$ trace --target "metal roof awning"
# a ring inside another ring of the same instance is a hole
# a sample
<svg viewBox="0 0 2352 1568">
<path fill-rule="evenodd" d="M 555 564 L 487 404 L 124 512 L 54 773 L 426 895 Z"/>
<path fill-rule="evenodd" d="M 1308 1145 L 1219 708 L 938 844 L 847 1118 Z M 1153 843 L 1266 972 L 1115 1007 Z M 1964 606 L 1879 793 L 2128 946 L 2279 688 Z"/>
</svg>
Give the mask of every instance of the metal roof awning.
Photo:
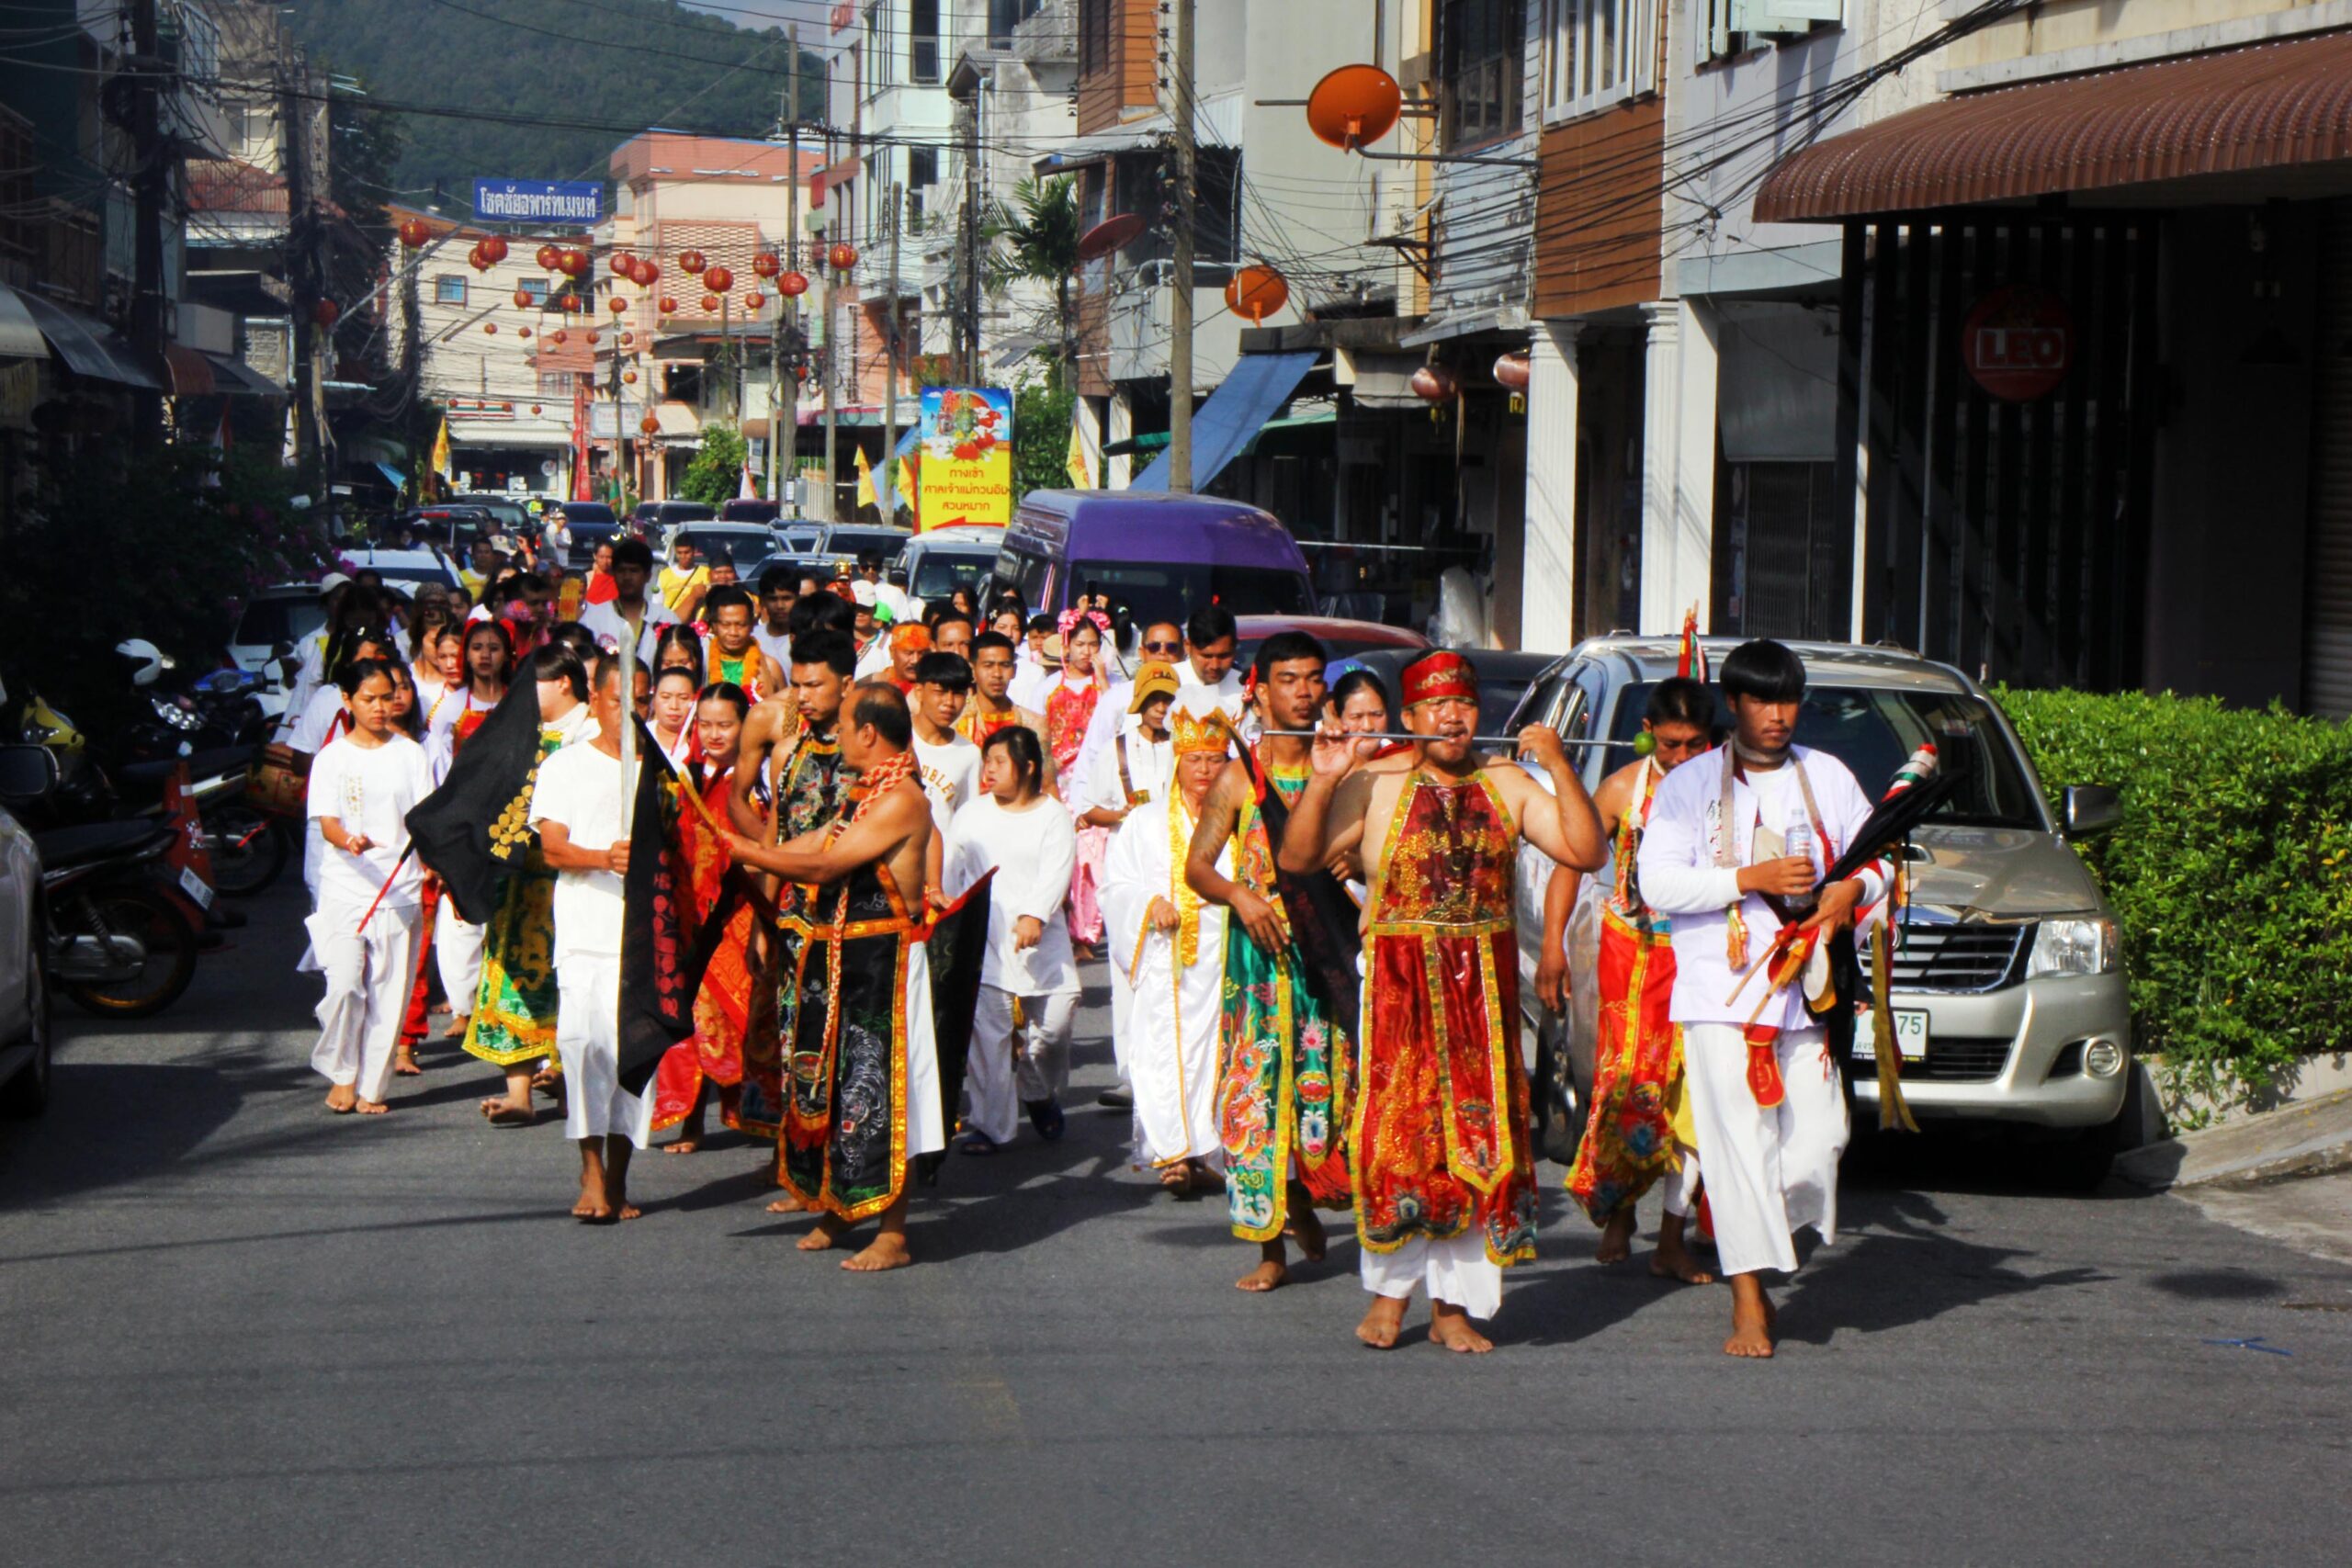
<svg viewBox="0 0 2352 1568">
<path fill-rule="evenodd" d="M 1916 210 L 2324 164 L 2352 164 L 2352 32 L 2336 32 L 2075 75 L 1945 99 L 1817 143 L 1781 161 L 1768 174 L 1753 202 L 1758 221 L 1829 220 L 1882 212 Z"/>
<path fill-rule="evenodd" d="M 165 389 L 154 373 L 142 365 L 132 344 L 100 321 L 38 295 L 18 291 L 17 296 L 55 353 L 74 374 L 134 389 L 161 391 Z"/>
<path fill-rule="evenodd" d="M 1236 454 L 1237 457 L 1254 454 L 1261 439 L 1269 434 L 1290 430 L 1336 426 L 1337 409 L 1327 404 L 1295 414 L 1266 420 Z M 1170 435 L 1165 431 L 1146 433 L 1103 445 L 1102 457 L 1156 454 L 1167 448 Z"/>
<path fill-rule="evenodd" d="M 213 395 L 217 390 L 216 378 L 207 356 L 194 349 L 174 343 L 166 344 L 164 349 L 170 395 L 178 398 Z"/>
<path fill-rule="evenodd" d="M 235 358 L 208 354 L 206 357 L 213 371 L 216 390 L 231 395 L 245 395 L 283 398 L 288 394 L 287 389 Z"/>
<path fill-rule="evenodd" d="M 30 313 L 15 289 L 0 283 L 0 356 L 38 359 L 50 358 L 50 350 Z"/>
<path fill-rule="evenodd" d="M 1126 125 L 1113 127 L 1079 136 L 1034 160 L 1034 168 L 1043 173 L 1082 167 L 1127 152 L 1136 152 L 1156 144 L 1172 130 L 1164 117 L 1156 116 Z"/>
<path fill-rule="evenodd" d="M 1196 487 L 1206 485 L 1244 449 L 1280 406 L 1286 402 L 1319 356 L 1310 351 L 1239 355 L 1233 368 L 1193 417 L 1193 482 Z M 1168 491 L 1169 463 L 1164 451 L 1129 488 L 1143 492 Z"/>
</svg>

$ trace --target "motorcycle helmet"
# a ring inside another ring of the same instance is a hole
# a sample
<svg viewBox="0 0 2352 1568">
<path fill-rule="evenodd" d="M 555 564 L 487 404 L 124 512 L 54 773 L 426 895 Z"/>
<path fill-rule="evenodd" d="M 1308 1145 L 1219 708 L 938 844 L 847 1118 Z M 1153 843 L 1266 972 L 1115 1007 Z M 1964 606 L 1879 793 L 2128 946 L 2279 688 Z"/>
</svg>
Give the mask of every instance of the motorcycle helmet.
<svg viewBox="0 0 2352 1568">
<path fill-rule="evenodd" d="M 133 662 L 135 667 L 130 676 L 133 686 L 141 688 L 153 684 L 165 667 L 165 660 L 160 649 L 151 642 L 141 638 L 130 638 L 116 645 L 115 653 Z"/>
</svg>

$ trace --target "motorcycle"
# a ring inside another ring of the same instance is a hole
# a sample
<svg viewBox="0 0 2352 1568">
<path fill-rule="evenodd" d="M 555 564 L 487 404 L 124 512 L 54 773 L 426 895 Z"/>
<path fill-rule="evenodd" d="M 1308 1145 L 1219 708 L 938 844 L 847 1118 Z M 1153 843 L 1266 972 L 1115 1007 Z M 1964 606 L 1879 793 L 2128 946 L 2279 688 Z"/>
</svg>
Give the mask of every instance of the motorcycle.
<svg viewBox="0 0 2352 1568">
<path fill-rule="evenodd" d="M 101 1017 L 139 1018 L 156 1013 L 182 996 L 192 980 L 200 942 L 200 925 L 187 914 L 193 886 L 201 887 L 201 854 L 188 829 L 190 815 L 183 809 L 176 822 L 135 818 L 33 829 L 32 837 L 42 863 L 42 965 L 45 976 L 74 1003 Z M 35 746 L 8 748 L 39 760 L 21 770 L 11 757 L 10 777 L 40 776 L 40 785 L 8 797 L 11 807 L 39 807 L 53 793 L 61 777 L 54 753 Z M 158 874 L 178 860 L 180 882 L 166 885 Z"/>
</svg>

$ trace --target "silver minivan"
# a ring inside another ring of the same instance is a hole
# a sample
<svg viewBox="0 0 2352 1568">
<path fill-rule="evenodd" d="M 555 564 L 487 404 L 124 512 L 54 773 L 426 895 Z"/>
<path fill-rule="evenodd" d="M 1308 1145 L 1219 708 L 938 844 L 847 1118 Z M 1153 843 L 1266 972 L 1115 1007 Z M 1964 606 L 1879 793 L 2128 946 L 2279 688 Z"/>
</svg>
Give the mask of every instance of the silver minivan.
<svg viewBox="0 0 2352 1568">
<path fill-rule="evenodd" d="M 2101 1175 L 2115 1146 L 2132 1071 L 2130 1013 L 2117 922 L 2069 841 L 2111 827 L 2120 810 L 2113 790 L 2090 784 L 2066 788 L 2062 818 L 2052 819 L 2041 784 L 2005 715 L 1959 671 L 1894 649 L 1792 642 L 1809 674 L 1795 741 L 1838 756 L 1874 799 L 1917 745 L 1929 739 L 1967 766 L 1970 783 L 1916 834 L 1910 852 L 1910 896 L 1893 966 L 1892 1002 L 1905 1096 L 1916 1116 L 2017 1124 L 2072 1145 L 2057 1152 L 2086 1179 Z M 1639 732 L 1651 687 L 1677 672 L 1678 641 L 1614 635 L 1587 640 L 1539 675 L 1508 726 L 1551 723 L 1566 738 L 1630 740 Z M 1532 979 L 1540 947 L 1542 899 L 1553 863 L 1523 847 L 1517 887 L 1523 1012 L 1543 1053 L 1566 1068 L 1564 1122 L 1579 1129 L 1593 1071 L 1596 1016 L 1592 976 L 1602 889 L 1586 878 L 1569 924 L 1571 1007 L 1564 1021 L 1536 1002 Z M 1634 757 L 1630 749 L 1580 752 L 1588 788 Z M 1860 1125 L 1875 1124 L 1876 1080 L 1867 1070 L 1851 1077 Z M 1709 638 L 1708 658 L 1717 665 L 1737 640 Z M 1856 1030 L 1856 1055 L 1871 1051 L 1868 1019 Z"/>
</svg>

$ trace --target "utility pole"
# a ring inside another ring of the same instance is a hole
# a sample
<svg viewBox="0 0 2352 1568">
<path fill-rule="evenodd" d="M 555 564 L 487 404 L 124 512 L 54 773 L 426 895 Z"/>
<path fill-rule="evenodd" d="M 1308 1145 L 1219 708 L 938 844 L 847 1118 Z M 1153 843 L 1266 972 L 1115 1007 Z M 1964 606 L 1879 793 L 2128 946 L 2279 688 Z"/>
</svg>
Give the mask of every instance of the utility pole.
<svg viewBox="0 0 2352 1568">
<path fill-rule="evenodd" d="M 318 299 L 308 153 L 308 110 L 295 82 L 306 73 L 307 55 L 298 51 L 290 62 L 282 62 L 280 94 L 283 175 L 287 185 L 288 210 L 288 266 L 292 300 L 292 367 L 297 472 L 305 490 L 311 485 L 318 443 L 313 328 Z"/>
<path fill-rule="evenodd" d="M 1192 404 L 1193 380 L 1193 352 L 1197 151 L 1194 122 L 1193 51 L 1194 0 L 1174 0 L 1171 119 L 1176 154 L 1177 220 L 1173 243 L 1170 391 L 1170 399 L 1168 490 L 1172 496 L 1193 491 Z"/>
<path fill-rule="evenodd" d="M 797 373 L 786 380 L 786 338 L 797 338 L 798 299 L 784 294 L 779 280 L 779 308 L 771 333 L 767 496 L 778 505 L 780 517 L 786 514 L 783 486 L 791 481 L 797 468 Z M 786 218 L 784 258 L 786 273 L 798 272 L 801 181 L 798 162 L 800 57 L 797 24 L 787 28 L 788 66 L 785 121 L 788 156 Z"/>
<path fill-rule="evenodd" d="M 967 386 L 981 384 L 981 319 L 978 266 L 978 237 L 981 225 L 979 164 L 979 89 L 976 86 L 967 115 L 965 129 L 965 205 L 963 229 L 963 273 L 962 323 L 965 346 L 963 375 Z"/>
<path fill-rule="evenodd" d="M 900 183 L 891 183 L 887 215 L 888 262 L 884 350 L 886 362 L 883 455 L 876 500 L 881 521 L 887 525 L 895 521 L 897 492 L 895 488 L 899 357 L 901 316 L 899 294 L 899 247 L 904 192 Z"/>
<path fill-rule="evenodd" d="M 150 367 L 163 367 L 164 344 L 162 212 L 167 171 L 164 159 L 159 105 L 160 70 L 157 0 L 131 0 L 132 59 L 128 62 L 136 89 L 131 104 L 135 214 L 133 242 L 134 288 L 130 314 L 130 340 Z M 161 392 L 141 389 L 135 394 L 132 434 L 136 446 L 149 449 L 161 445 L 163 408 Z"/>
<path fill-rule="evenodd" d="M 838 515 L 837 467 L 838 437 L 837 378 L 840 362 L 835 304 L 838 270 L 831 266 L 829 254 L 818 257 L 824 282 L 823 298 L 824 355 L 822 378 L 825 493 L 820 516 L 829 522 Z M 832 132 L 829 129 L 826 137 L 826 165 L 829 170 L 835 162 L 836 147 Z M 825 232 L 837 243 L 840 238 L 828 227 Z M 826 202 L 830 209 L 831 190 L 829 184 Z"/>
</svg>

